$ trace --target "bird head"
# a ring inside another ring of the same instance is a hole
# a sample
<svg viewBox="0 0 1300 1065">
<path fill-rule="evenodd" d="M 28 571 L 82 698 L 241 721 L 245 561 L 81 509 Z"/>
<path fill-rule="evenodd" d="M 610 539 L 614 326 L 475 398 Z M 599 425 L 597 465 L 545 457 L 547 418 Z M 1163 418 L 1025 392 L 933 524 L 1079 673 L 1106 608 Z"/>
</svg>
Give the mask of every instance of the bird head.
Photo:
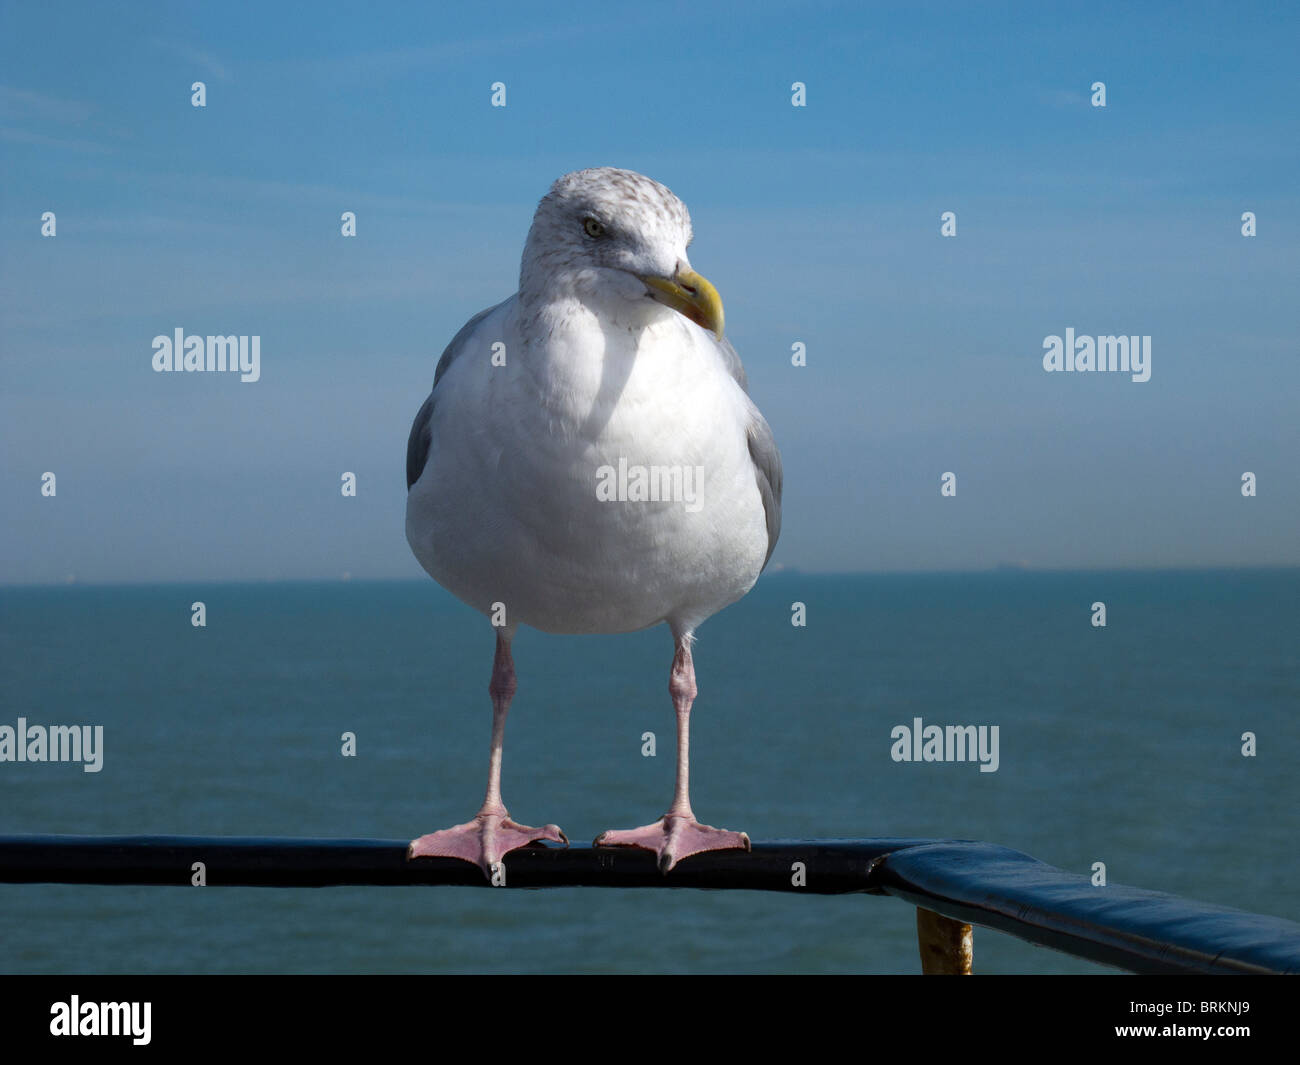
<svg viewBox="0 0 1300 1065">
<path fill-rule="evenodd" d="M 688 209 L 667 187 L 634 171 L 603 167 L 573 172 L 558 179 L 539 204 L 524 249 L 519 290 L 526 297 L 582 293 L 595 287 L 633 304 L 659 304 L 681 314 L 721 338 L 724 326 L 723 304 L 714 286 L 691 268 L 686 252 L 693 235 Z"/>
</svg>

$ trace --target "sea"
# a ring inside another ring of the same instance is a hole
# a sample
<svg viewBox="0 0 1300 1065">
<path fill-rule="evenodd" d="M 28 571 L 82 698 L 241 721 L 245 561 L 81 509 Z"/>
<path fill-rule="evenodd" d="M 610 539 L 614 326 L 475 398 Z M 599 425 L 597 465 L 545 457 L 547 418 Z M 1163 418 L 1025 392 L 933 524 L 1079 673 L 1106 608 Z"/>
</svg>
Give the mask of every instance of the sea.
<svg viewBox="0 0 1300 1065">
<path fill-rule="evenodd" d="M 700 691 L 691 720 L 692 802 L 700 820 L 760 839 L 893 836 L 983 840 L 1017 849 L 1064 870 L 1150 889 L 1299 921 L 1300 569 L 1204 571 L 1032 572 L 826 576 L 780 571 L 700 628 L 694 654 Z M 141 834 L 409 838 L 471 818 L 483 798 L 491 713 L 487 690 L 495 638 L 488 622 L 429 581 L 33 587 L 0 588 L 0 723 L 103 725 L 102 765 L 0 762 L 0 833 Z M 645 889 L 483 890 L 463 887 L 209 888 L 0 884 L 0 972 L 15 973 L 918 973 L 914 908 L 886 896 Z M 562 637 L 521 629 L 514 646 L 519 686 L 506 731 L 503 796 L 513 816 L 526 824 L 556 823 L 578 841 L 657 819 L 672 798 L 675 722 L 667 690 L 672 640 L 664 626 L 631 635 Z M 997 726 L 998 763 L 900 760 L 897 728 L 925 724 Z M 1108 973 L 1114 970 L 977 927 L 973 943 L 976 973 Z"/>
</svg>

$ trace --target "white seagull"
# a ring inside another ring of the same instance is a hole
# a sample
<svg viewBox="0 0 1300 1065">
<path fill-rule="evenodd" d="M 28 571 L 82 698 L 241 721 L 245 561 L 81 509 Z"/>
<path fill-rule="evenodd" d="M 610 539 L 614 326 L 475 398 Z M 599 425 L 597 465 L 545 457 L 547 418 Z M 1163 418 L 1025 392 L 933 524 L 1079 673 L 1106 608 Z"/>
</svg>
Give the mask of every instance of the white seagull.
<svg viewBox="0 0 1300 1065">
<path fill-rule="evenodd" d="M 469 319 L 440 357 L 432 389 L 411 426 L 407 458 L 407 539 L 423 569 L 458 598 L 488 616 L 497 632 L 490 692 L 494 711 L 486 799 L 473 821 L 414 839 L 408 857 L 450 856 L 477 863 L 489 878 L 508 851 L 544 840 L 568 843 L 557 825 L 530 828 L 510 820 L 499 790 L 505 719 L 517 686 L 510 645 L 520 624 L 553 633 L 625 633 L 667 622 L 676 646 L 668 684 L 677 717 L 677 770 L 673 804 L 660 820 L 637 829 L 603 832 L 594 845 L 640 847 L 656 852 L 664 874 L 679 860 L 702 851 L 749 847 L 748 835 L 699 824 L 688 795 L 689 716 L 697 692 L 691 650 L 695 628 L 749 591 L 766 565 L 779 535 L 782 467 L 771 429 L 749 396 L 740 359 L 723 334 L 723 305 L 714 286 L 690 267 L 691 221 L 686 207 L 667 187 L 628 169 L 594 168 L 564 175 L 540 202 L 525 243 L 518 293 Z"/>
</svg>

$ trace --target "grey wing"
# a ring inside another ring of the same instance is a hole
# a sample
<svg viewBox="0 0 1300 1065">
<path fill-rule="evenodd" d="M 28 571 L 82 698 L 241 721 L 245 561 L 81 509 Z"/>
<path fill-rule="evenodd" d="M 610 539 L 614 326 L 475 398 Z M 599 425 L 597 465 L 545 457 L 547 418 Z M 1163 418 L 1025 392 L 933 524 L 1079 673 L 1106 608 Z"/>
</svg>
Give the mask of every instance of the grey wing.
<svg viewBox="0 0 1300 1065">
<path fill-rule="evenodd" d="M 755 469 L 757 483 L 764 505 L 768 538 L 768 549 L 764 564 L 765 569 L 778 540 L 781 526 L 781 505 L 783 473 L 780 455 L 770 426 L 755 406 L 747 430 L 748 450 Z M 740 357 L 729 340 L 724 337 L 719 344 L 725 367 L 747 394 L 747 379 Z"/>
<path fill-rule="evenodd" d="M 755 468 L 757 482 L 764 505 L 768 538 L 768 548 L 764 563 L 764 569 L 770 559 L 780 534 L 782 485 L 783 473 L 780 455 L 770 427 L 761 414 L 755 408 L 754 417 L 748 428 L 748 449 Z"/>
<path fill-rule="evenodd" d="M 719 344 L 725 367 L 744 391 L 748 393 L 747 378 L 741 359 L 729 339 L 724 336 L 719 342 Z"/>
<path fill-rule="evenodd" d="M 468 347 L 466 341 L 478 324 L 502 304 L 498 304 L 477 313 L 457 332 L 442 354 L 436 368 L 432 391 L 422 405 L 413 422 L 408 441 L 406 470 L 408 491 L 420 477 L 427 463 L 432 440 L 431 422 L 434 412 L 438 384 L 448 368 Z"/>
<path fill-rule="evenodd" d="M 407 479 L 408 491 L 420 477 L 426 464 L 431 443 L 431 427 L 430 423 L 433 407 L 433 397 L 432 392 L 425 400 L 415 418 L 408 438 L 407 461 Z"/>
</svg>

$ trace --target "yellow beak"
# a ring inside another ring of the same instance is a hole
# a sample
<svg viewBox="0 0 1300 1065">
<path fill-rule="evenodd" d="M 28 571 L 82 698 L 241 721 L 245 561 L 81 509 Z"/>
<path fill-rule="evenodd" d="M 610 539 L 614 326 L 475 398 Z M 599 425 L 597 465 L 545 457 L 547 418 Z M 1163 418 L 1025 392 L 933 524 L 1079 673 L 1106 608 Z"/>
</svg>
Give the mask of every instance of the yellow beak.
<svg viewBox="0 0 1300 1065">
<path fill-rule="evenodd" d="M 704 277 L 693 271 L 680 271 L 671 279 L 649 276 L 639 276 L 649 289 L 652 298 L 685 316 L 713 333 L 717 339 L 722 340 L 724 329 L 724 311 L 721 299 L 715 287 Z"/>
</svg>

